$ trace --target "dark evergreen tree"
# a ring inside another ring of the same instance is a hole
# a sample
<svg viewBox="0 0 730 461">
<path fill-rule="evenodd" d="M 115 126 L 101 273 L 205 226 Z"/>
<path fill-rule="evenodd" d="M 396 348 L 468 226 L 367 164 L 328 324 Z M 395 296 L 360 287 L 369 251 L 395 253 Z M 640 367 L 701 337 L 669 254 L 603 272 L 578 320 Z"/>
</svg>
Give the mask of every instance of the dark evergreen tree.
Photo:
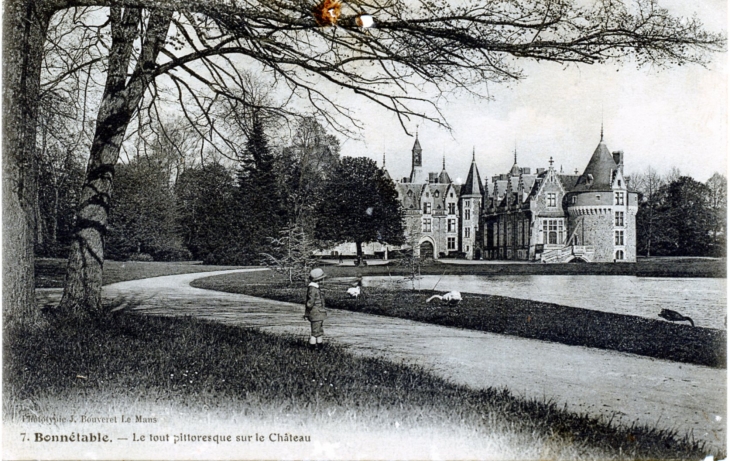
<svg viewBox="0 0 730 461">
<path fill-rule="evenodd" d="M 376 241 L 397 245 L 404 243 L 403 212 L 394 185 L 377 166 L 373 160 L 362 157 L 358 158 L 344 157 L 335 169 L 326 185 L 324 194 L 318 208 L 315 236 L 319 239 L 333 243 L 356 242 L 358 259 L 362 257 L 362 244 Z"/>
<path fill-rule="evenodd" d="M 285 209 L 282 205 L 274 169 L 275 158 L 270 150 L 261 118 L 254 115 L 251 133 L 246 144 L 246 149 L 242 158 L 238 175 L 241 227 L 246 230 L 247 239 L 241 242 L 241 246 L 245 248 L 244 254 L 252 258 L 248 263 L 258 263 L 260 258 L 255 256 L 262 252 L 269 252 L 273 239 L 278 238 L 285 214 Z"/>
</svg>

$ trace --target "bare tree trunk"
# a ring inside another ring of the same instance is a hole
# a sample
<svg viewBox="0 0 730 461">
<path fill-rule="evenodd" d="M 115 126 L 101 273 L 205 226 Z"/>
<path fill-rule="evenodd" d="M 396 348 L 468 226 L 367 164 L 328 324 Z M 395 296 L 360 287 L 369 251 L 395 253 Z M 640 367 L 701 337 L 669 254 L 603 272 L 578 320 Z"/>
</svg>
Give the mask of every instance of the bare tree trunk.
<svg viewBox="0 0 730 461">
<path fill-rule="evenodd" d="M 51 13 L 40 9 L 42 2 L 30 0 L 7 0 L 4 5 L 3 24 L 4 49 L 3 54 L 3 265 L 3 310 L 5 326 L 18 322 L 32 322 L 39 316 L 34 301 L 34 256 L 33 241 L 37 224 L 36 215 L 37 164 L 34 153 L 40 86 L 41 65 L 43 54 L 43 46 Z"/>
<path fill-rule="evenodd" d="M 127 81 L 127 71 L 129 67 L 134 41 L 138 37 L 141 18 L 141 9 L 126 8 L 123 13 L 120 7 L 112 7 L 110 14 L 112 26 L 112 41 L 106 85 L 98 117 L 84 184 L 82 189 L 75 227 L 74 237 L 71 245 L 63 297 L 59 307 L 63 313 L 79 318 L 99 315 L 103 312 L 101 294 L 104 257 L 104 241 L 107 227 L 114 172 L 128 124 L 134 115 L 149 83 L 156 59 L 164 43 L 171 18 L 171 13 L 157 10 L 152 11 L 143 43 L 143 48 L 133 76 Z"/>
</svg>

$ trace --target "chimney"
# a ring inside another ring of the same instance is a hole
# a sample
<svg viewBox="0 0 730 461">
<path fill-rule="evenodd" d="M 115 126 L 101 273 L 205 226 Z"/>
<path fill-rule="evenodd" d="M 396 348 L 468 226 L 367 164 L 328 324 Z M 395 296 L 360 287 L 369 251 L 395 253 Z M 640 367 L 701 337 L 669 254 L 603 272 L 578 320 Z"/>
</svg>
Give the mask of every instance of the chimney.
<svg viewBox="0 0 730 461">
<path fill-rule="evenodd" d="M 612 153 L 612 154 L 614 162 L 618 165 L 622 165 L 623 163 L 623 151 L 616 151 Z"/>
<path fill-rule="evenodd" d="M 433 172 L 429 172 L 429 183 L 438 183 L 438 173 Z"/>
<path fill-rule="evenodd" d="M 521 169 L 523 174 L 529 175 L 531 170 L 529 167 L 525 167 Z"/>
<path fill-rule="evenodd" d="M 538 175 L 544 172 L 545 170 L 545 168 L 537 168 L 536 170 L 536 174 L 538 174 Z"/>
</svg>

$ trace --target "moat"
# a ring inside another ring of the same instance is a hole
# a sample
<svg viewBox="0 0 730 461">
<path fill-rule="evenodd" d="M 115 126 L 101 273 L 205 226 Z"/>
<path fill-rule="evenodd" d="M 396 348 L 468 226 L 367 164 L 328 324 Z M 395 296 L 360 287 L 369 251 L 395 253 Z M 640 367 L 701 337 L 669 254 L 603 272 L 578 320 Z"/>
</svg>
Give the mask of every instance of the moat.
<svg viewBox="0 0 730 461">
<path fill-rule="evenodd" d="M 659 319 L 658 314 L 662 309 L 670 309 L 691 317 L 698 327 L 726 329 L 727 280 L 723 278 L 665 278 L 622 276 L 578 275 L 498 275 L 494 276 L 460 275 L 426 275 L 413 282 L 402 277 L 368 276 L 363 279 L 364 286 L 391 286 L 410 289 L 413 283 L 416 290 L 457 291 L 464 293 L 489 294 L 552 303 L 567 306 Z"/>
</svg>

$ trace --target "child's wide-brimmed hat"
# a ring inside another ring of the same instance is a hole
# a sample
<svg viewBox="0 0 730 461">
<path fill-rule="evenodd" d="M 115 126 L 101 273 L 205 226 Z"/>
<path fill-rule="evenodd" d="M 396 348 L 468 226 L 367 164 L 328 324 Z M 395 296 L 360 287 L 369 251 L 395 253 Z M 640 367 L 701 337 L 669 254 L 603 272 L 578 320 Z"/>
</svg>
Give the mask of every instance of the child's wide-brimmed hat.
<svg viewBox="0 0 730 461">
<path fill-rule="evenodd" d="M 326 276 L 322 269 L 318 268 L 314 268 L 310 273 L 310 280 L 315 282 L 324 279 Z"/>
</svg>

